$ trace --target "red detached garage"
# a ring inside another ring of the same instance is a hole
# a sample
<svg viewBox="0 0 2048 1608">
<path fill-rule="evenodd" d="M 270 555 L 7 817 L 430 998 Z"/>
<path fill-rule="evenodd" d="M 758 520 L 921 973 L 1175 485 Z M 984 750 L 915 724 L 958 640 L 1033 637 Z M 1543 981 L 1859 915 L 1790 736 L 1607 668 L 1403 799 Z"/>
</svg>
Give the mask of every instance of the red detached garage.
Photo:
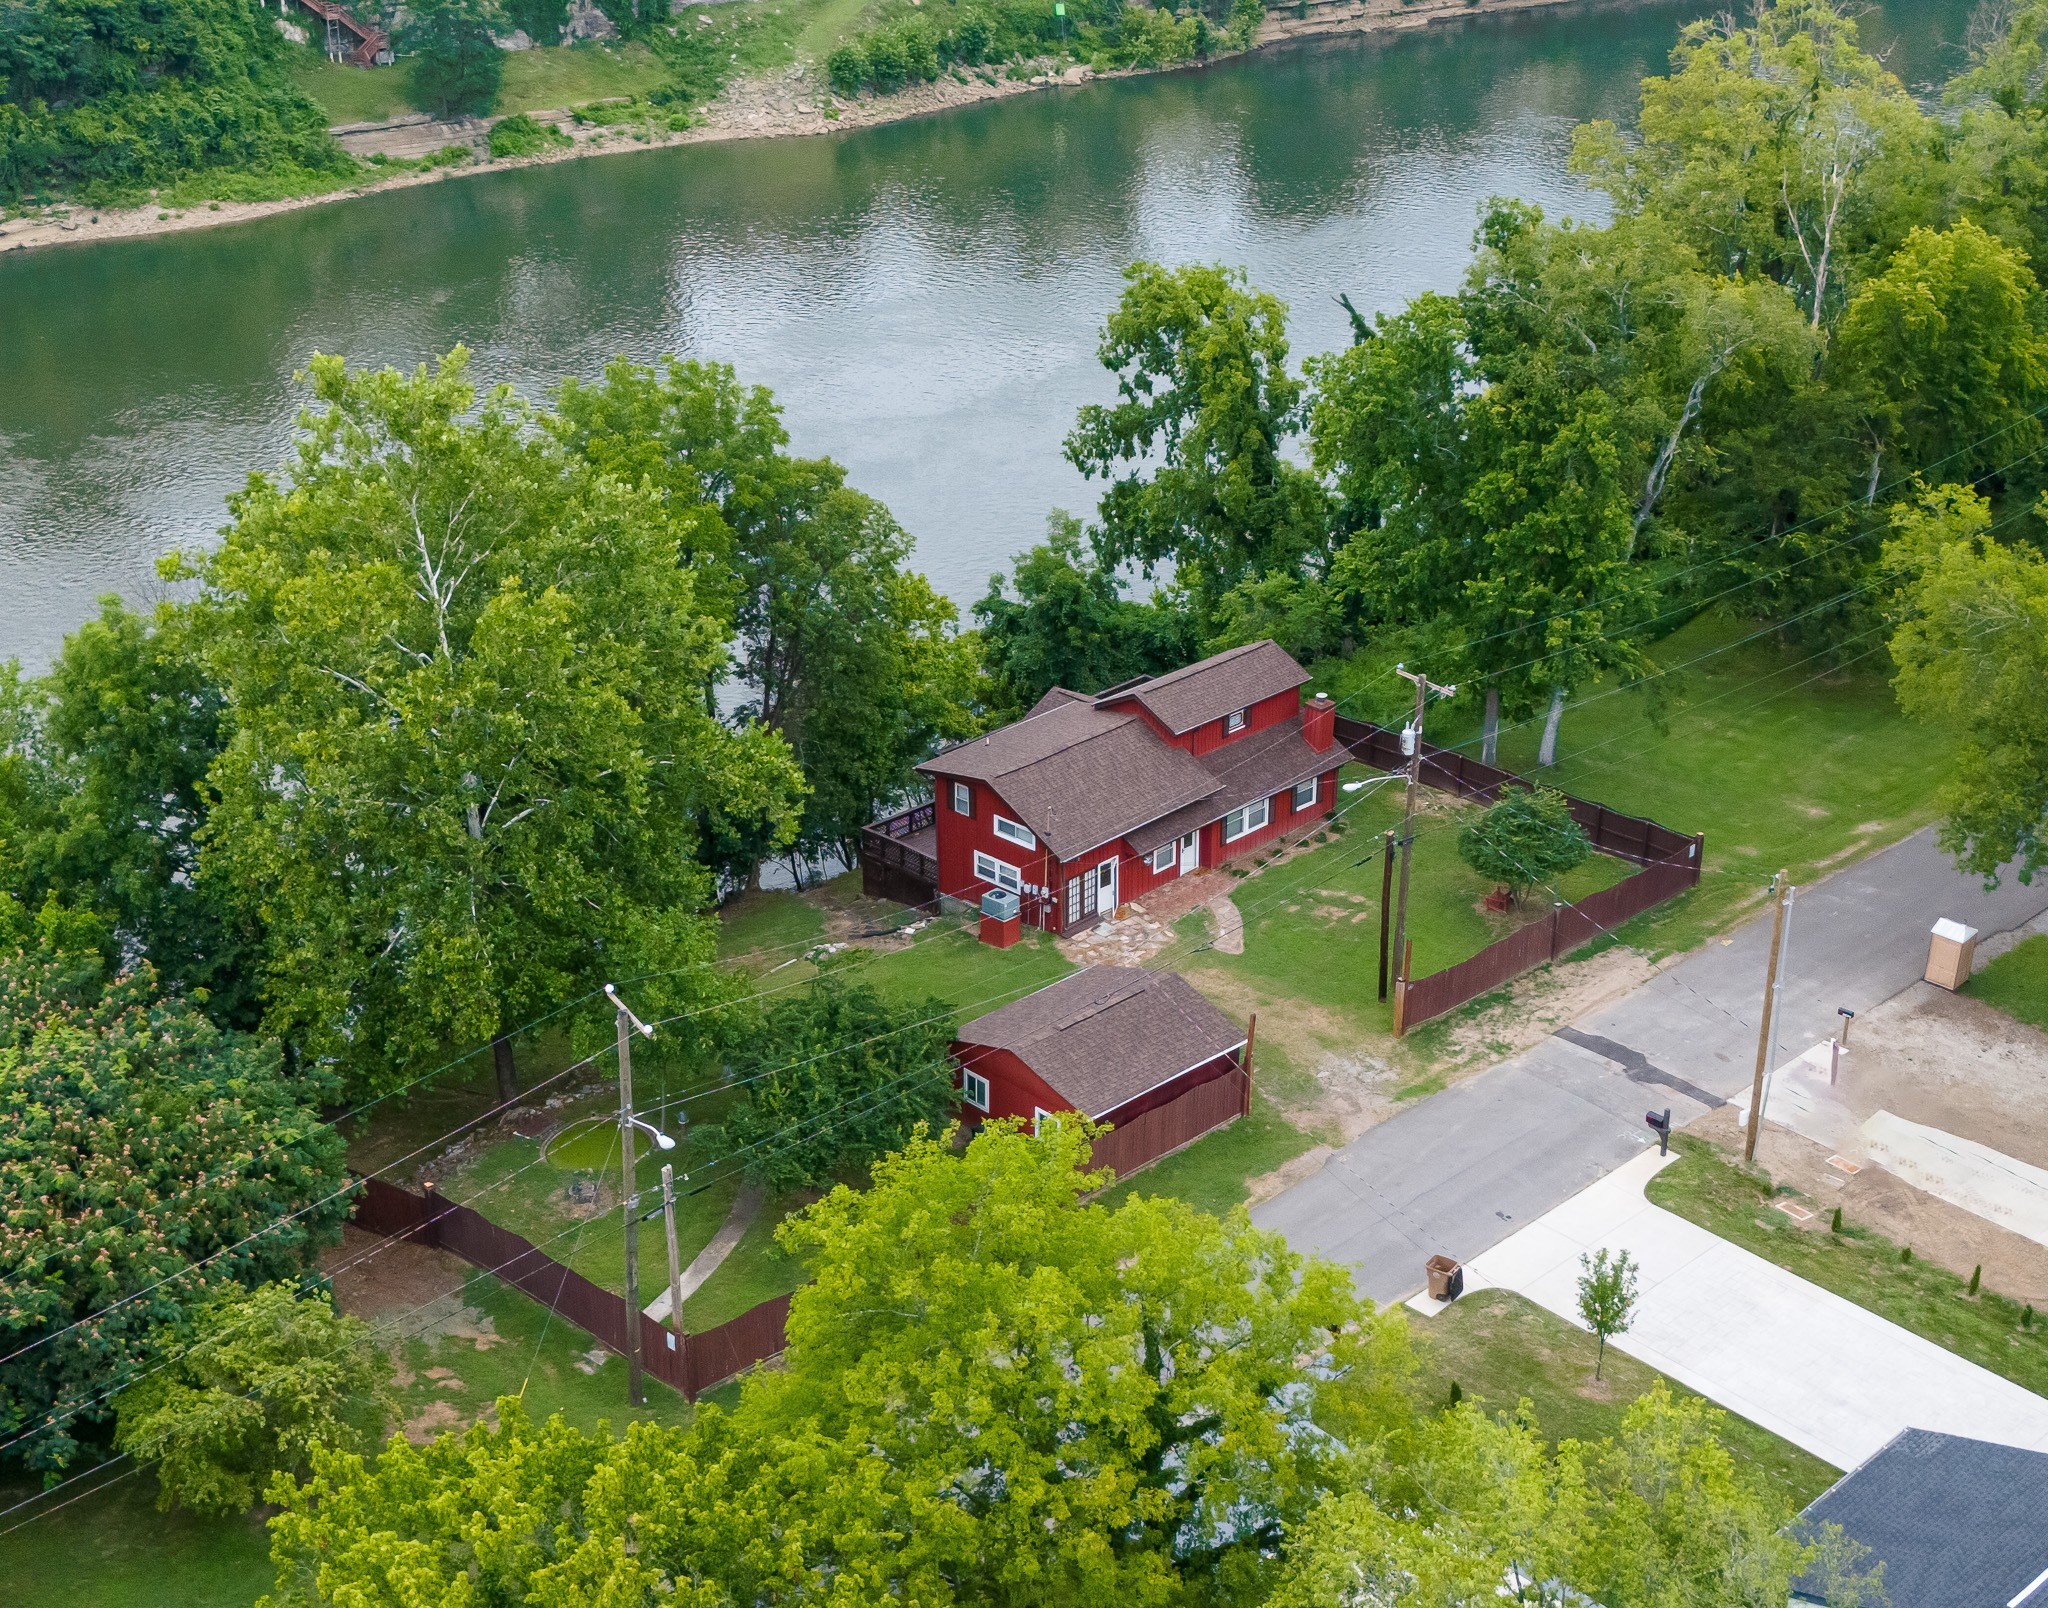
<svg viewBox="0 0 2048 1608">
<path fill-rule="evenodd" d="M 1095 965 L 962 1026 L 951 1050 L 960 1069 L 963 1117 L 972 1123 L 986 1117 L 1015 1117 L 1037 1122 L 1069 1111 L 1110 1123 L 1113 1130 L 1095 1143 L 1094 1162 L 1125 1175 L 1250 1110 L 1250 1034 L 1175 973 Z"/>
</svg>

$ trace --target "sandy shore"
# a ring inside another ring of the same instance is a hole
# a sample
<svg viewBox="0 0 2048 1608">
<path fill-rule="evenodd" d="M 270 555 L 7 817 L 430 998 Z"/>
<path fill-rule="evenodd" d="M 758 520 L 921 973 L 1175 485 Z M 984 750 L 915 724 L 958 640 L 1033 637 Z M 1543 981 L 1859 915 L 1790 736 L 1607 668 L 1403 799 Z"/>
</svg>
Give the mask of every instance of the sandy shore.
<svg viewBox="0 0 2048 1608">
<path fill-rule="evenodd" d="M 704 122 L 685 131 L 653 136 L 622 128 L 585 128 L 564 112 L 531 114 L 555 123 L 574 143 L 525 159 L 484 160 L 427 171 L 400 173 L 314 196 L 263 202 L 218 201 L 175 211 L 155 205 L 124 209 L 70 208 L 68 214 L 0 221 L 0 252 L 143 237 L 231 224 L 391 190 L 450 182 L 486 172 L 678 145 L 730 140 L 822 135 L 925 116 L 973 103 L 1075 86 L 1095 79 L 1200 68 L 1133 69 L 1099 76 L 1084 66 L 1022 79 L 945 78 L 891 95 L 847 101 L 830 94 L 817 70 L 798 64 L 782 72 L 736 81 L 706 110 Z M 1252 52 L 1314 37 L 1412 30 L 1472 16 L 1582 3 L 1578 0 L 1373 0 L 1315 0 L 1304 17 L 1270 11 Z M 339 131 L 337 137 L 354 154 L 411 154 L 453 143 L 470 143 L 481 152 L 490 126 L 483 119 L 460 125 L 407 122 Z"/>
</svg>

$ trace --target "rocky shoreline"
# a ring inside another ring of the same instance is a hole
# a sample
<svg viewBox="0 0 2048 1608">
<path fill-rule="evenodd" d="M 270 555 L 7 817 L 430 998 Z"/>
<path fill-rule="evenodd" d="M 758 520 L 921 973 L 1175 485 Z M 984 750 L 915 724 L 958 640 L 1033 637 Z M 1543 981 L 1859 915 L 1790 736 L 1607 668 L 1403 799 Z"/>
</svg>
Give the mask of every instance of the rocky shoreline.
<svg viewBox="0 0 2048 1608">
<path fill-rule="evenodd" d="M 985 101 L 1079 85 L 1099 77 L 1117 78 L 1191 68 L 1135 68 L 1099 75 L 1085 66 L 1035 73 L 1027 79 L 946 77 L 890 95 L 848 101 L 831 94 L 815 69 L 797 63 L 784 71 L 737 81 L 707 108 L 702 124 L 657 137 L 621 127 L 585 127 L 565 111 L 531 113 L 536 120 L 552 121 L 573 143 L 538 155 L 403 172 L 316 195 L 261 202 L 218 201 L 174 211 L 154 205 L 94 211 L 81 207 L 0 221 L 0 253 L 152 236 L 231 224 L 392 190 L 455 181 L 478 174 L 590 157 L 706 142 L 829 134 L 929 115 Z M 1283 12 L 1271 12 L 1250 49 L 1210 58 L 1214 62 L 1310 38 L 1410 30 L 1482 15 L 1582 4 L 1585 0 L 1316 0 Z M 423 117 L 337 129 L 336 138 L 354 155 L 416 156 L 464 142 L 483 150 L 491 119 L 439 124 Z"/>
</svg>

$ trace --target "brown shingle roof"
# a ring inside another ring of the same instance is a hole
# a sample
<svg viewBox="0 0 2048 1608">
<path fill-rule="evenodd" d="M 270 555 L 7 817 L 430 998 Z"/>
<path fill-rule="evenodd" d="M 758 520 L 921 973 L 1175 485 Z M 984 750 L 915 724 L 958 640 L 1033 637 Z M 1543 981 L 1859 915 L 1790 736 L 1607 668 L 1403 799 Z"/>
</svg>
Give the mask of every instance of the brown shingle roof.
<svg viewBox="0 0 2048 1608">
<path fill-rule="evenodd" d="M 1154 1088 L 1245 1043 L 1246 1034 L 1177 973 L 1099 966 L 1085 969 L 963 1026 L 957 1034 L 961 1044 L 1008 1049 L 1077 1109 L 1091 1117 L 1101 1117 Z"/>
<path fill-rule="evenodd" d="M 1222 817 L 1251 800 L 1268 796 L 1340 766 L 1345 755 L 1335 747 L 1320 753 L 1306 741 L 1298 719 L 1238 738 L 1202 757 L 1200 762 L 1215 780 L 1216 790 L 1203 799 L 1125 834 L 1132 850 L 1140 855 Z"/>
<path fill-rule="evenodd" d="M 1299 688 L 1310 679 L 1290 654 L 1270 640 L 1262 640 L 1203 660 L 1103 698 L 1110 705 L 1135 700 L 1176 736 L 1264 699 Z"/>
<path fill-rule="evenodd" d="M 917 767 L 928 774 L 986 781 L 1058 859 L 1069 860 L 1213 793 L 1217 782 L 1194 757 L 1163 742 L 1134 715 L 1100 710 L 1087 703 L 1065 702 L 1048 705 L 1022 720 L 945 751 Z"/>
</svg>

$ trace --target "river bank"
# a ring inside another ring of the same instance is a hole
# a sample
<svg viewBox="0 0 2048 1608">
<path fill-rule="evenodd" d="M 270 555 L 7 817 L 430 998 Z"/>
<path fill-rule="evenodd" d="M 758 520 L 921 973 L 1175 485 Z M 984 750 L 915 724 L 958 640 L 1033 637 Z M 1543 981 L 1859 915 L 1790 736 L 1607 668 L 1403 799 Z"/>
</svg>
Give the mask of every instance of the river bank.
<svg viewBox="0 0 2048 1608">
<path fill-rule="evenodd" d="M 1184 71 L 1305 40 L 1355 34 L 1406 32 L 1479 16 L 1588 4 L 1586 0 L 1318 0 L 1278 12 L 1270 10 L 1255 42 L 1244 51 L 1217 54 L 1204 63 L 1096 72 L 1092 68 L 1042 62 L 1028 78 L 947 76 L 885 96 L 846 100 L 829 91 L 818 68 L 801 62 L 779 72 L 734 81 L 705 111 L 703 121 L 685 130 L 652 134 L 637 129 L 580 125 L 567 109 L 530 114 L 557 126 L 572 143 L 524 158 L 487 159 L 378 177 L 317 194 L 256 202 L 218 201 L 173 210 L 154 204 L 122 209 L 52 208 L 39 215 L 0 220 L 0 253 L 131 239 L 230 225 L 374 194 L 454 181 L 479 174 L 680 145 L 824 135 L 918 118 L 992 100 L 1077 86 L 1094 80 Z M 415 119 L 398 124 L 337 129 L 337 139 L 354 155 L 407 154 L 466 142 L 482 153 L 492 119 L 440 125 Z"/>
</svg>

